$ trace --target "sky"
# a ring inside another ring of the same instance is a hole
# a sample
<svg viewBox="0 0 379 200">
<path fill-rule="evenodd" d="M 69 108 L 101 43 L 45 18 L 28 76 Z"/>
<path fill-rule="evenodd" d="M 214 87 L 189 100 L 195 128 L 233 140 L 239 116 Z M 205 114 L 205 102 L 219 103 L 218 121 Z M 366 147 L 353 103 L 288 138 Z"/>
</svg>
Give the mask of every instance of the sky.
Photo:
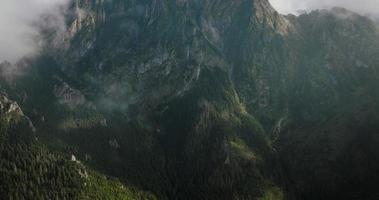
<svg viewBox="0 0 379 200">
<path fill-rule="evenodd" d="M 0 63 L 5 60 L 12 62 L 14 62 L 24 56 L 32 55 L 38 52 L 39 42 L 39 32 L 35 25 L 36 24 L 42 24 L 41 16 L 49 14 L 54 15 L 54 22 L 51 24 L 43 24 L 46 26 L 62 26 L 63 23 L 59 22 L 62 17 L 61 7 L 67 5 L 67 0 L 1 0 L 0 3 Z"/>
<path fill-rule="evenodd" d="M 336 7 L 334 6 L 343 7 L 365 15 L 368 14 L 372 15 L 379 16 L 379 0 L 269 0 L 273 6 L 279 12 L 285 14 L 290 14 L 288 13 L 296 14 L 300 11 L 307 11 L 316 9 L 327 8 Z"/>
</svg>

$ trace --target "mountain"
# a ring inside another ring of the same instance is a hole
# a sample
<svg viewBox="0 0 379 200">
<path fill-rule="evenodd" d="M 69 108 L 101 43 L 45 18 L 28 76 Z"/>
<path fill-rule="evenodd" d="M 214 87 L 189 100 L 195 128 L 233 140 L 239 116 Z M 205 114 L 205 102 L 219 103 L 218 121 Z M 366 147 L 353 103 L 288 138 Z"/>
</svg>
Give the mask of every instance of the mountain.
<svg viewBox="0 0 379 200">
<path fill-rule="evenodd" d="M 35 130 L 32 134 L 39 141 L 17 136 L 14 142 L 26 142 L 25 149 L 38 148 L 36 156 L 33 150 L 7 151 L 15 160 L 0 159 L 3 163 L 21 162 L 32 163 L 45 162 L 67 163 L 57 166 L 50 164 L 59 174 L 49 174 L 57 185 L 53 190 L 45 184 L 36 184 L 34 177 L 2 173 L 6 178 L 0 187 L 1 196 L 19 198 L 7 188 L 25 191 L 24 187 L 10 181 L 19 178 L 37 188 L 23 193 L 24 198 L 42 194 L 45 199 L 68 193 L 57 198 L 84 199 L 290 199 L 376 199 L 379 195 L 374 188 L 378 182 L 378 107 L 379 30 L 377 24 L 367 18 L 344 9 L 320 10 L 298 16 L 283 16 L 277 13 L 266 0 L 154 0 L 150 1 L 116 0 L 101 1 L 89 0 L 74 0 L 66 13 L 67 31 L 63 33 L 43 29 L 46 44 L 40 56 L 27 61 L 27 67 L 23 67 L 16 80 L 2 78 L 1 87 L 10 97 L 17 101 Z M 16 130 L 23 134 L 31 132 L 17 126 Z M 36 177 L 46 181 L 45 175 L 37 173 Z M 4 63 L 0 69 L 8 69 L 11 64 Z M 5 72 L 1 70 L 1 77 L 10 77 Z M 89 177 L 80 177 L 85 170 Z"/>
<path fill-rule="evenodd" d="M 104 175 L 91 171 L 72 155 L 69 159 L 60 153 L 49 150 L 46 147 L 40 140 L 35 128 L 29 118 L 25 116 L 23 112 L 16 102 L 10 101 L 5 94 L 1 94 L 0 99 L 0 114 L 1 120 L 0 139 L 0 153 L 1 157 L 0 164 L 0 191 L 2 198 L 27 199 L 92 199 L 96 198 L 117 199 L 134 199 L 138 198 L 149 199 L 155 199 L 153 195 L 139 190 L 132 187 L 124 187 L 120 182 L 115 179 L 107 179 Z"/>
<path fill-rule="evenodd" d="M 282 159 L 295 191 L 302 191 L 299 199 L 318 199 L 322 198 L 333 199 L 375 199 L 378 195 L 373 188 L 379 179 L 374 171 L 378 168 L 378 152 L 375 147 L 376 145 L 378 128 L 377 124 L 378 116 L 377 110 L 378 106 L 377 74 L 379 47 L 377 25 L 368 19 L 341 8 L 336 8 L 330 11 L 317 11 L 291 19 L 299 32 L 294 39 L 299 49 L 297 69 L 301 74 L 294 80 L 294 86 L 290 95 L 292 104 L 290 107 L 292 119 L 291 125 L 278 137 L 278 148 Z"/>
</svg>

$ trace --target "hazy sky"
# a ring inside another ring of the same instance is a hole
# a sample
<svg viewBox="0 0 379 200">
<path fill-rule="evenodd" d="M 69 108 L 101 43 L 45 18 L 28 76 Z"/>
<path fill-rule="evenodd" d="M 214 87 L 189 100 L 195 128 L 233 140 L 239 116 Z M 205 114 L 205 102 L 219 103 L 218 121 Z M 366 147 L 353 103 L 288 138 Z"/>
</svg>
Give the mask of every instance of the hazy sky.
<svg viewBox="0 0 379 200">
<path fill-rule="evenodd" d="M 362 14 L 370 14 L 374 15 L 379 16 L 379 0 L 269 0 L 271 3 L 279 12 L 287 14 L 290 13 L 296 14 L 296 11 L 301 10 L 312 10 L 322 8 L 328 8 L 337 6 L 342 7 L 358 12 Z"/>
<path fill-rule="evenodd" d="M 61 13 L 58 8 L 66 4 L 67 0 L 0 0 L 0 62 L 7 60 L 13 62 L 26 55 L 35 53 L 38 49 L 38 30 L 32 25 L 41 22 L 41 15 L 48 14 L 54 14 L 58 20 L 61 16 Z M 56 20 L 55 25 L 60 24 Z"/>
</svg>

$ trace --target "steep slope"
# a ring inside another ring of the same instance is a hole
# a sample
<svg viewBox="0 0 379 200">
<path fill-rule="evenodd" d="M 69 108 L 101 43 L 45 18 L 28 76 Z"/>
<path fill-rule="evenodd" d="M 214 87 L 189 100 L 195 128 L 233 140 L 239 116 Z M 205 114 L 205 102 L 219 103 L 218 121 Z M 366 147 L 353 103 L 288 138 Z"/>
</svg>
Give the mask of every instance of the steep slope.
<svg viewBox="0 0 379 200">
<path fill-rule="evenodd" d="M 295 73 L 291 79 L 289 108 L 290 116 L 287 127 L 282 128 L 277 144 L 280 156 L 290 183 L 297 194 L 297 199 L 376 199 L 378 195 L 374 188 L 379 179 L 376 175 L 378 156 L 376 148 L 378 128 L 378 100 L 379 34 L 377 26 L 371 20 L 341 8 L 336 8 L 330 11 L 323 10 L 300 16 L 296 18 L 290 17 L 297 31 L 291 43 L 297 52 L 290 58 L 295 61 L 292 66 Z"/>
<path fill-rule="evenodd" d="M 239 26 L 247 26 L 246 41 L 253 39 L 258 42 L 264 32 L 274 35 L 286 34 L 286 21 L 274 11 L 267 1 L 116 1 L 74 1 L 67 18 L 70 23 L 69 32 L 63 35 L 63 43 L 58 42 L 60 38 L 52 38 L 49 51 L 35 63 L 35 69 L 19 81 L 18 88 L 37 86 L 29 89 L 24 105 L 46 134 L 55 133 L 49 145 L 59 149 L 69 146 L 84 157 L 90 156 L 89 162 L 96 168 L 125 181 L 153 191 L 162 198 L 177 199 L 220 199 L 255 198 L 266 195 L 266 190 L 275 190 L 280 197 L 282 192 L 274 183 L 274 175 L 269 173 L 272 168 L 274 154 L 264 130 L 258 121 L 249 113 L 241 102 L 233 81 L 234 68 L 229 61 L 236 58 L 226 56 L 239 46 L 239 41 L 235 41 L 233 36 L 239 32 Z M 99 144 L 106 148 L 98 149 Z"/>
<path fill-rule="evenodd" d="M 143 101 L 146 106 L 156 107 L 156 103 L 181 94 L 190 88 L 201 72 L 202 68 L 218 67 L 231 74 L 235 66 L 244 69 L 250 60 L 240 63 L 240 56 L 247 59 L 261 51 L 266 47 L 262 42 L 275 40 L 275 35 L 285 34 L 288 28 L 284 19 L 275 12 L 266 0 L 248 1 L 213 1 L 155 1 L 151 2 L 137 1 L 108 1 L 102 2 L 76 1 L 72 8 L 70 32 L 64 36 L 67 42 L 63 45 L 65 56 L 58 54 L 58 59 L 62 62 L 65 72 L 69 73 L 71 77 L 80 82 L 79 87 L 84 85 L 89 91 L 89 95 L 94 95 L 100 106 L 105 106 L 109 110 L 114 106 L 120 110 L 120 105 L 127 111 L 129 106 Z"/>
<path fill-rule="evenodd" d="M 17 103 L 9 100 L 5 95 L 1 94 L 0 99 L 0 153 L 1 157 L 0 162 L 0 194 L 2 199 L 105 199 L 134 199 L 139 198 L 150 199 L 154 199 L 154 196 L 131 187 L 126 188 L 119 181 L 107 179 L 105 176 L 93 171 L 88 171 L 85 166 L 78 161 L 74 157 L 70 160 L 63 155 L 49 151 L 39 140 L 37 136 L 36 130 L 31 122 L 23 113 Z"/>
<path fill-rule="evenodd" d="M 16 81 L 3 78 L 2 84 L 11 96 L 19 102 L 38 130 L 37 134 L 47 149 L 66 154 L 74 154 L 87 165 L 107 175 L 119 178 L 124 184 L 150 191 L 160 199 L 374 199 L 379 195 L 374 191 L 379 179 L 376 175 L 379 168 L 377 145 L 379 93 L 378 89 L 379 33 L 377 26 L 369 19 L 340 8 L 318 11 L 296 17 L 279 15 L 266 0 L 154 0 L 150 1 L 120 0 L 97 1 L 93 0 L 75 0 L 67 12 L 66 21 L 69 29 L 64 33 L 53 33 L 46 30 L 46 46 L 41 56 L 30 62 L 31 67 Z M 116 184 L 100 180 L 106 192 L 88 193 L 93 198 L 105 198 Z M 138 198 L 151 198 L 146 193 L 137 191 Z"/>
</svg>

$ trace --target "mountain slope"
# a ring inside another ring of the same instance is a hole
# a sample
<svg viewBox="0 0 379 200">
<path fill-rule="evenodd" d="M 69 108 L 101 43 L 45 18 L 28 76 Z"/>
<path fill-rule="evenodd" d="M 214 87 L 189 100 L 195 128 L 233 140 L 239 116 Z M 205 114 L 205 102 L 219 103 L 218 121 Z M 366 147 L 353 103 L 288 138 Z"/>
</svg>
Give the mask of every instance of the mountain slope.
<svg viewBox="0 0 379 200">
<path fill-rule="evenodd" d="M 39 140 L 37 136 L 36 131 L 31 122 L 23 113 L 17 103 L 10 101 L 7 97 L 2 94 L 0 98 L 0 117 L 1 121 L 0 144 L 0 153 L 1 157 L 0 164 L 0 193 L 2 198 L 7 199 L 102 199 L 133 199 L 137 198 L 154 199 L 154 196 L 131 187 L 126 188 L 119 181 L 107 179 L 105 176 L 93 171 L 88 171 L 85 166 L 78 161 L 74 157 L 70 160 L 62 155 L 49 151 Z"/>
<path fill-rule="evenodd" d="M 55 34 L 46 30 L 46 46 L 41 56 L 30 61 L 30 66 L 14 83 L 13 79 L 3 79 L 2 85 L 12 97 L 18 101 L 35 126 L 44 148 L 67 155 L 74 153 L 79 159 L 99 173 L 118 178 L 125 184 L 151 192 L 159 199 L 342 199 L 346 198 L 373 199 L 378 196 L 375 192 L 378 155 L 375 146 L 377 142 L 378 103 L 379 32 L 377 26 L 367 18 L 340 8 L 317 11 L 297 17 L 279 15 L 266 0 L 185 0 L 145 1 L 123 0 L 96 1 L 74 0 L 66 16 L 68 32 Z M 99 180 L 106 190 L 103 194 L 90 192 L 91 198 L 106 196 L 115 183 Z M 137 191 L 138 198 L 153 198 L 147 194 Z M 118 191 L 122 193 L 134 195 L 128 191 Z"/>
<path fill-rule="evenodd" d="M 294 191 L 299 199 L 344 199 L 348 198 L 367 199 L 376 199 L 378 194 L 372 188 L 379 180 L 375 172 L 378 168 L 378 155 L 375 147 L 378 130 L 377 124 L 378 116 L 378 72 L 379 38 L 377 26 L 367 18 L 340 8 L 336 8 L 330 11 L 320 10 L 295 18 L 290 19 L 298 31 L 293 40 L 294 47 L 300 48 L 294 58 L 298 62 L 292 66 L 299 74 L 292 78 L 292 85 L 290 93 L 290 121 L 287 128 L 284 128 L 277 142 L 279 153 Z"/>
</svg>

